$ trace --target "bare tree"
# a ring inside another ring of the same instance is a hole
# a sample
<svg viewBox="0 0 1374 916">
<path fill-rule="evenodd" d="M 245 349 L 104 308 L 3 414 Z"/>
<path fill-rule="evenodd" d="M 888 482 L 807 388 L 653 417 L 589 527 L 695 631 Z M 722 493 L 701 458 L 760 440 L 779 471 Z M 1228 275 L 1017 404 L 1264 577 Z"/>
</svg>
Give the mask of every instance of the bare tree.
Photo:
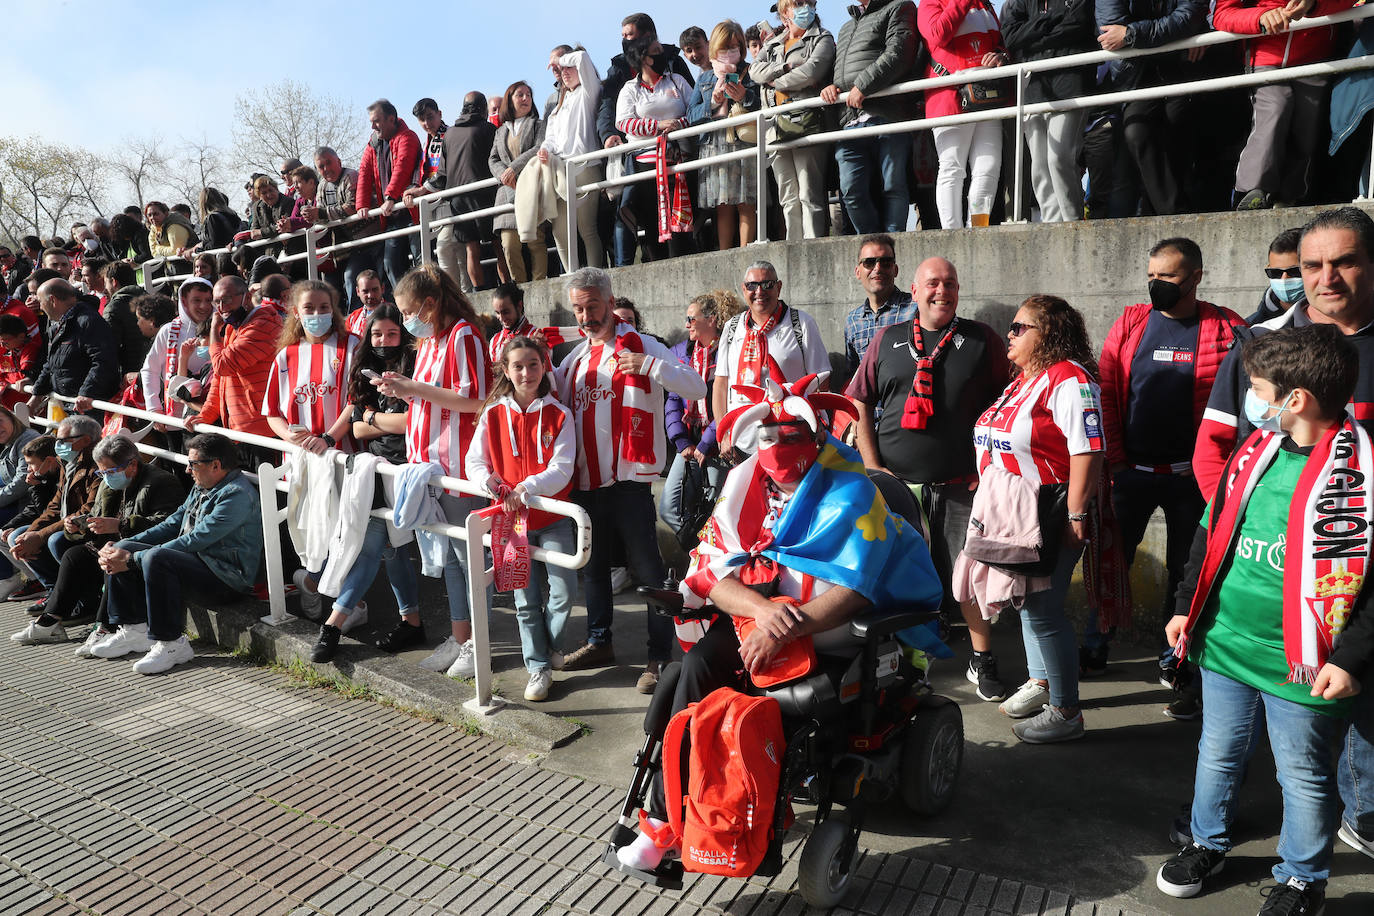
<svg viewBox="0 0 1374 916">
<path fill-rule="evenodd" d="M 84 149 L 47 143 L 35 137 L 0 139 L 0 232 L 13 240 L 29 233 L 46 238 L 66 235 L 72 221 L 89 216 L 88 210 L 99 212 L 104 190 L 103 170 L 98 159 Z"/>
<path fill-rule="evenodd" d="M 109 160 L 115 176 L 123 181 L 133 193 L 140 209 L 146 204 L 149 192 L 165 185 L 168 166 L 168 159 L 159 141 L 153 138 L 138 138 L 126 137 L 121 142 L 118 151 Z"/>
<path fill-rule="evenodd" d="M 211 142 L 203 133 L 199 138 L 191 139 L 184 138 L 173 161 L 164 176 L 165 183 L 183 200 L 196 210 L 201 190 L 207 187 L 215 187 L 228 193 L 225 183 L 229 178 L 223 150 Z"/>
<path fill-rule="evenodd" d="M 282 162 L 293 157 L 308 161 L 317 147 L 327 145 L 336 149 L 345 161 L 360 159 L 366 132 L 367 117 L 364 109 L 334 97 L 316 95 L 307 84 L 286 79 L 257 90 L 249 90 L 236 97 L 234 135 L 236 163 L 246 171 L 258 171 L 275 176 Z"/>
</svg>

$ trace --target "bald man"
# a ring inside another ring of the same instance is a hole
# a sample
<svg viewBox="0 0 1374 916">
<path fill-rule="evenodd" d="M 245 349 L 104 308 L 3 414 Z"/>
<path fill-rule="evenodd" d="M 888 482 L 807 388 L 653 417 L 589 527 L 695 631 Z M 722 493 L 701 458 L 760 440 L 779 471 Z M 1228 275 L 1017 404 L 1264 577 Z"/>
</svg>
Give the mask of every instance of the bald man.
<svg viewBox="0 0 1374 916">
<path fill-rule="evenodd" d="M 887 471 L 920 489 L 929 513 L 932 558 L 945 589 L 945 609 L 952 610 L 955 604 L 950 588 L 953 561 L 962 550 L 978 478 L 973 445 L 973 429 L 980 416 L 1002 392 L 1010 378 L 1005 344 L 998 333 L 984 323 L 957 316 L 960 286 L 955 266 L 944 258 L 932 257 L 919 264 L 911 290 L 917 309 L 916 317 L 877 329 L 846 392 L 858 407 L 857 444 L 867 468 Z M 982 700 L 1001 701 L 1007 693 L 991 651 L 990 627 L 973 601 L 960 606 L 974 649 L 967 676 Z M 918 359 L 930 359 L 929 399 L 914 395 Z"/>
<path fill-rule="evenodd" d="M 30 402 L 30 410 L 36 412 L 43 408 L 46 394 L 53 393 L 77 398 L 76 409 L 81 412 L 90 411 L 92 399 L 112 399 L 118 389 L 119 369 L 115 337 L 109 325 L 93 306 L 79 297 L 76 289 L 64 279 L 54 278 L 44 282 L 37 290 L 38 304 L 49 320 L 47 353 L 44 365 L 34 384 L 35 395 Z"/>
</svg>

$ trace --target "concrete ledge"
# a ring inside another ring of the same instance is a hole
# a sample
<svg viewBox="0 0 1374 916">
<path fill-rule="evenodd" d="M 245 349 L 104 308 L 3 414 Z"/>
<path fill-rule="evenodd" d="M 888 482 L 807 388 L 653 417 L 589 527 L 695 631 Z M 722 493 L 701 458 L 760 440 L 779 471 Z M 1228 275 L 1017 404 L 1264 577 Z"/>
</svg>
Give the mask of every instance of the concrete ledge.
<svg viewBox="0 0 1374 916">
<path fill-rule="evenodd" d="M 546 753 L 573 740 L 581 733 L 582 725 L 511 702 L 490 715 L 475 716 L 464 711 L 463 704 L 476 696 L 472 684 L 431 674 L 369 645 L 345 641 L 331 664 L 313 664 L 308 661 L 320 625 L 294 616 L 279 628 L 260 622 L 269 609 L 265 602 L 241 601 L 216 608 L 195 604 L 188 606 L 188 632 L 229 649 L 240 649 L 282 665 L 300 661 L 327 677 L 341 676 L 369 688 L 389 700 L 534 752 Z"/>
</svg>

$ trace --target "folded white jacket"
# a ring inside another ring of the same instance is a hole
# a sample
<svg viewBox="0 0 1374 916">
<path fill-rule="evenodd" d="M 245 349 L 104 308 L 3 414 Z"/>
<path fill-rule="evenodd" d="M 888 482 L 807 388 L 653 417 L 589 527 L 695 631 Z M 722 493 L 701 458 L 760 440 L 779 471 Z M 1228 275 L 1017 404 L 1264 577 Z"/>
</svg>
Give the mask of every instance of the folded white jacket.
<svg viewBox="0 0 1374 916">
<path fill-rule="evenodd" d="M 312 572 L 318 571 L 324 566 L 337 522 L 340 504 L 336 481 L 337 473 L 333 456 L 329 452 L 319 455 L 301 450 L 294 454 L 288 476 L 287 527 L 295 549 L 308 570 Z"/>
</svg>

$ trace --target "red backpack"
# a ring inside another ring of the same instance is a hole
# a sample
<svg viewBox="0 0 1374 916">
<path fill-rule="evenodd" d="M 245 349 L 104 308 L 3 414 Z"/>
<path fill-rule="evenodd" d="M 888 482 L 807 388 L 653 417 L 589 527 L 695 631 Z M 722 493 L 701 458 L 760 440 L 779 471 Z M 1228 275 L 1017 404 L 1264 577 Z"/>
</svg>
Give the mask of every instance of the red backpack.
<svg viewBox="0 0 1374 916">
<path fill-rule="evenodd" d="M 785 746 L 779 705 L 774 698 L 747 696 L 729 688 L 720 688 L 673 716 L 665 733 L 662 755 L 665 796 L 667 800 L 669 825 L 682 842 L 682 858 L 685 871 L 739 877 L 752 877 L 765 855 L 770 841 L 783 754 Z M 683 741 L 690 739 L 689 779 L 684 793 L 679 763 Z"/>
</svg>

